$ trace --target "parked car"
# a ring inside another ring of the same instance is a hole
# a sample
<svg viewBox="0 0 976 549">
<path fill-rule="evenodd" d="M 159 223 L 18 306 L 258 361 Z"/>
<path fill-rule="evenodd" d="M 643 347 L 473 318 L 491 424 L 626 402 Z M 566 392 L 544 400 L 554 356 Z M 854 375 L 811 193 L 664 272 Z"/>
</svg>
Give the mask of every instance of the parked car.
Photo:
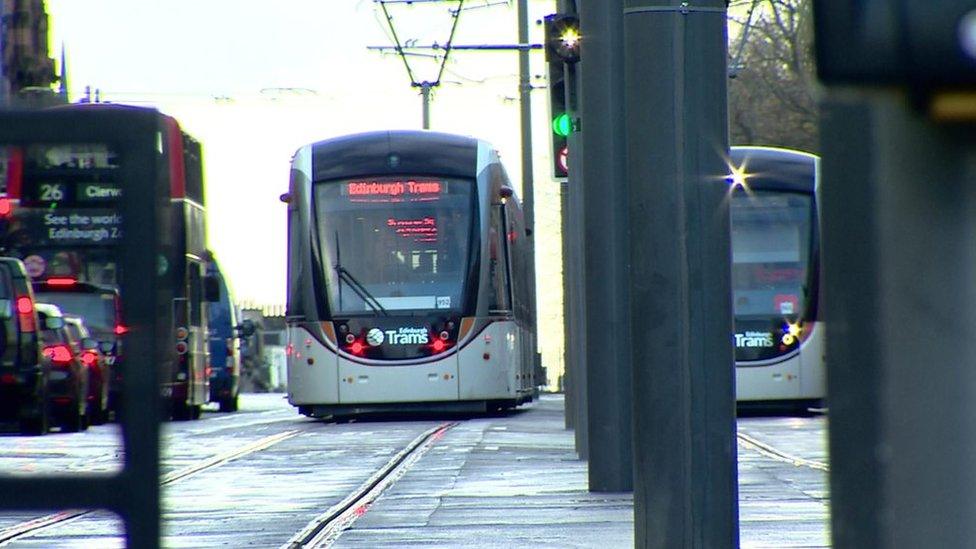
<svg viewBox="0 0 976 549">
<path fill-rule="evenodd" d="M 18 422 L 20 433 L 28 435 L 43 435 L 49 431 L 49 415 L 47 392 L 50 366 L 41 353 L 41 346 L 38 334 L 38 320 L 33 292 L 23 263 L 18 259 L 10 257 L 0 257 L 0 419 Z"/>
<path fill-rule="evenodd" d="M 70 315 L 64 315 L 66 326 L 72 337 L 76 346 L 76 351 L 89 374 L 89 381 L 87 397 L 87 414 L 91 425 L 101 425 L 109 420 L 109 393 L 112 377 L 111 367 L 108 363 L 108 358 L 99 348 L 99 342 L 92 338 L 86 325 L 81 317 Z"/>
<path fill-rule="evenodd" d="M 87 403 L 89 373 L 75 349 L 79 348 L 68 329 L 61 310 L 55 305 L 37 302 L 36 307 L 41 340 L 43 345 L 42 353 L 51 362 L 48 387 L 50 411 L 54 419 L 64 432 L 74 432 L 84 430 L 88 428 Z"/>
<path fill-rule="evenodd" d="M 91 336 L 99 342 L 99 349 L 105 357 L 105 362 L 111 366 L 111 378 L 108 384 L 109 396 L 109 408 L 119 415 L 123 383 L 124 361 L 123 336 L 127 331 L 121 319 L 121 303 L 118 290 L 114 287 L 77 281 L 71 278 L 62 277 L 43 280 L 34 282 L 34 292 L 38 301 L 57 305 L 64 313 L 83 318 Z"/>
</svg>

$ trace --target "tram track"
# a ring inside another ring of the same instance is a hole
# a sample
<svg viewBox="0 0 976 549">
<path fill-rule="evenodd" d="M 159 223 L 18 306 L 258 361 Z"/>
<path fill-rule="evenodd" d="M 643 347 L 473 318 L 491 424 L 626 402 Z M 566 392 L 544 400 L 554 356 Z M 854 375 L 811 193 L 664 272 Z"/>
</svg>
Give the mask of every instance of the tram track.
<svg viewBox="0 0 976 549">
<path fill-rule="evenodd" d="M 744 433 L 738 432 L 737 437 L 740 445 L 747 447 L 769 458 L 799 467 L 805 467 L 822 471 L 829 472 L 829 464 L 815 460 L 810 460 L 790 454 Z"/>
<path fill-rule="evenodd" d="M 169 485 L 243 457 L 268 448 L 298 435 L 301 431 L 291 430 L 262 438 L 256 441 L 222 453 L 217 454 L 197 464 L 165 474 L 160 481 L 161 486 Z M 31 535 L 47 529 L 63 525 L 98 511 L 90 509 L 88 510 L 66 510 L 28 520 L 0 530 L 0 547 L 4 546 L 11 542 Z"/>
<path fill-rule="evenodd" d="M 369 478 L 339 502 L 314 519 L 285 543 L 280 549 L 299 549 L 317 547 L 328 547 L 358 518 L 366 513 L 370 504 L 401 477 L 450 429 L 456 426 L 459 422 L 447 422 L 434 427 L 422 433 L 381 467 Z"/>
</svg>

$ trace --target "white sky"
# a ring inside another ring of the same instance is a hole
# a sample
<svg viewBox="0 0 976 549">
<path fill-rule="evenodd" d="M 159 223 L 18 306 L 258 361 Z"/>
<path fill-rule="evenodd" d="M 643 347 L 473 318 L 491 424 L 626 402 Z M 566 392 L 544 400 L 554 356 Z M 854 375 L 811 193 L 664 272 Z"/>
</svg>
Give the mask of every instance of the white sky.
<svg viewBox="0 0 976 549">
<path fill-rule="evenodd" d="M 364 0 L 47 0 L 53 58 L 65 44 L 71 101 L 77 101 L 86 86 L 99 89 L 102 101 L 155 106 L 175 118 L 204 145 L 209 242 L 240 301 L 264 304 L 283 303 L 285 278 L 285 209 L 277 197 L 286 190 L 290 155 L 303 144 L 347 133 L 377 129 L 421 127 L 421 100 L 398 56 L 367 50 L 367 46 L 394 45 L 379 4 Z M 515 185 L 520 185 L 521 164 L 516 53 L 455 51 L 431 105 L 431 127 L 435 130 L 472 135 L 488 140 L 498 148 Z M 558 185 L 550 179 L 547 91 L 543 88 L 533 92 L 533 136 L 539 280 L 550 281 L 559 276 Z M 517 42 L 516 0 L 465 0 L 466 11 L 462 12 L 454 44 L 511 44 Z M 400 40 L 444 44 L 450 33 L 452 2 L 387 5 Z M 561 288 L 548 282 L 540 288 L 540 320 L 547 325 L 541 346 L 561 345 Z M 530 0 L 530 42 L 542 42 L 542 27 L 534 22 L 554 10 L 554 0 Z M 417 80 L 434 80 L 438 65 L 417 57 L 409 59 Z M 531 54 L 533 75 L 545 74 L 543 55 L 540 50 Z M 545 80 L 534 76 L 533 85 L 545 86 Z"/>
<path fill-rule="evenodd" d="M 367 46 L 393 45 L 379 5 L 369 0 L 289 0 L 281 2 L 250 0 L 48 0 L 53 56 L 65 44 L 70 90 L 75 101 L 86 85 L 100 89 L 102 101 L 153 105 L 172 115 L 204 145 L 210 244 L 231 278 L 239 299 L 273 304 L 283 302 L 285 225 L 284 208 L 277 197 L 286 190 L 289 156 L 302 144 L 346 133 L 383 128 L 420 128 L 421 100 L 398 56 L 367 50 Z M 499 147 L 513 180 L 520 175 L 518 114 L 517 97 L 517 53 L 454 52 L 431 107 L 431 129 L 481 136 Z M 421 43 L 446 42 L 450 30 L 452 1 L 425 5 L 387 5 L 401 40 L 416 39 Z M 516 43 L 515 7 L 502 2 L 499 6 L 464 11 L 459 22 L 455 44 Z M 436 78 L 436 65 L 422 58 L 410 59 L 417 80 Z M 548 135 L 542 132 L 536 140 L 543 185 L 551 183 L 546 175 Z M 537 114 L 542 117 L 536 126 L 545 130 L 545 90 L 538 90 Z M 533 20 L 551 11 L 552 2 L 532 1 Z M 543 73 L 541 55 L 533 53 L 535 74 Z M 533 41 L 541 42 L 541 27 L 532 24 Z M 485 0 L 467 0 L 469 6 L 486 5 Z"/>
</svg>

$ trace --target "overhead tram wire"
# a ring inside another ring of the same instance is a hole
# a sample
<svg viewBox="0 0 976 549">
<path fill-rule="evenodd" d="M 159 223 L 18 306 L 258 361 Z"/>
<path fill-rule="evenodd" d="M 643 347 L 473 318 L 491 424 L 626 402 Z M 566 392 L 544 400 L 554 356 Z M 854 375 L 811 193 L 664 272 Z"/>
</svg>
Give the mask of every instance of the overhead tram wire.
<svg viewBox="0 0 976 549">
<path fill-rule="evenodd" d="M 432 89 L 438 87 L 451 51 L 459 20 L 465 0 L 458 0 L 457 7 L 452 12 L 453 22 L 448 40 L 444 48 L 444 52 L 436 79 L 432 82 L 428 81 L 418 82 L 415 77 L 411 68 L 402 44 L 397 33 L 392 19 L 387 8 L 387 3 L 412 3 L 402 0 L 377 0 L 382 9 L 395 44 L 395 50 L 403 62 L 412 86 L 421 88 L 423 104 L 423 129 L 429 129 L 429 111 L 430 93 Z M 422 0 L 423 3 L 435 2 L 440 0 Z"/>
</svg>

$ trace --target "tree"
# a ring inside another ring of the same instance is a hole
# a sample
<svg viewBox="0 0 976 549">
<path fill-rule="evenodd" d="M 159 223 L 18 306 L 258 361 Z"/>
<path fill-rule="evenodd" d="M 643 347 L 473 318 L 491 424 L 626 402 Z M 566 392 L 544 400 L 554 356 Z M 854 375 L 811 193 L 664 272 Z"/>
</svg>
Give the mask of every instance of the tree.
<svg viewBox="0 0 976 549">
<path fill-rule="evenodd" d="M 762 145 L 792 148 L 815 152 L 819 149 L 819 113 L 815 95 L 816 80 L 813 53 L 812 0 L 738 0 L 730 9 L 730 31 L 738 26 L 739 32 L 730 40 L 729 107 L 731 143 L 737 145 Z"/>
</svg>

